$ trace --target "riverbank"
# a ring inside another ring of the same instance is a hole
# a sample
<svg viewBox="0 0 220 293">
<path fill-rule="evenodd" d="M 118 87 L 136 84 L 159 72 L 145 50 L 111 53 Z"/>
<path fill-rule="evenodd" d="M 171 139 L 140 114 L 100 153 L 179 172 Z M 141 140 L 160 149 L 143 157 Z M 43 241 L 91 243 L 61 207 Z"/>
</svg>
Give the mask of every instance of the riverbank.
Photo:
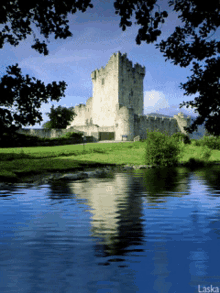
<svg viewBox="0 0 220 293">
<path fill-rule="evenodd" d="M 1 160 L 0 163 L 0 182 L 45 182 L 54 178 L 61 178 L 65 174 L 82 174 L 76 176 L 98 176 L 98 171 L 107 168 L 113 170 L 124 170 L 142 168 L 151 168 L 145 165 L 145 142 L 120 142 L 118 143 L 110 142 L 108 143 L 91 143 L 83 145 L 69 145 L 49 147 L 31 147 L 7 149 L 0 149 Z M 220 162 L 220 151 L 213 150 L 208 161 L 203 161 L 201 158 L 202 148 L 190 145 L 183 146 L 183 151 L 178 165 L 187 166 L 199 166 L 208 163 L 215 164 Z M 90 172 L 93 171 L 93 175 L 83 175 L 82 172 Z"/>
<path fill-rule="evenodd" d="M 54 182 L 70 181 L 81 180 L 87 178 L 101 178 L 107 176 L 113 172 L 133 171 L 134 170 L 144 169 L 161 168 L 161 166 L 139 165 L 103 165 L 95 164 L 100 167 L 94 169 L 94 165 L 89 168 L 82 167 L 68 172 L 52 172 L 54 173 L 49 172 L 41 174 L 28 176 L 20 177 L 18 181 L 17 180 L 13 181 L 0 182 L 0 186 L 3 184 L 25 184 L 42 185 Z M 175 167 L 184 167 L 188 168 L 193 169 L 200 167 L 216 165 L 220 165 L 220 162 L 211 162 L 206 164 L 200 163 L 196 165 L 190 165 L 188 161 L 187 163 L 180 163 Z"/>
</svg>

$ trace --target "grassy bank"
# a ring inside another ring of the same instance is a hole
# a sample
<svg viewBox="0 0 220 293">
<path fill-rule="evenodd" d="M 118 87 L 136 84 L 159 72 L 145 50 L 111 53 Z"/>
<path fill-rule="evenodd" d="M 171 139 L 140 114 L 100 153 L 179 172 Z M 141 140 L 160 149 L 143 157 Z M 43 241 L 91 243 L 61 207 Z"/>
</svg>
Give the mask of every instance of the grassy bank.
<svg viewBox="0 0 220 293">
<path fill-rule="evenodd" d="M 63 171 L 80 170 L 86 167 L 99 166 L 96 164 L 111 164 L 122 165 L 126 164 L 135 165 L 145 165 L 145 142 L 128 142 L 126 143 L 89 143 L 84 146 L 82 145 L 68 145 L 48 147 L 35 147 L 13 148 L 0 148 L 0 154 L 1 158 L 0 165 L 0 181 L 22 181 L 22 178 L 37 174 L 43 174 L 48 172 Z M 199 160 L 203 160 L 204 148 L 199 146 L 182 144 L 182 151 L 180 159 L 181 162 L 188 162 L 192 157 Z M 209 161 L 220 161 L 220 150 L 212 150 Z"/>
</svg>

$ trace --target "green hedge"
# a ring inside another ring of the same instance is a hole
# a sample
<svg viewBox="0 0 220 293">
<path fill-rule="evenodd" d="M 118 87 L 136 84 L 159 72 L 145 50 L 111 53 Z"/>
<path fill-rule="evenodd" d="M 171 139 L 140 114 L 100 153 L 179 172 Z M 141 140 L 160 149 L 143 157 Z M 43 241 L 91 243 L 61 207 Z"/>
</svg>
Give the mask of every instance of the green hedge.
<svg viewBox="0 0 220 293">
<path fill-rule="evenodd" d="M 77 133 L 69 132 L 64 135 L 64 136 L 56 138 L 40 138 L 36 136 L 34 136 L 23 134 L 18 133 L 8 134 L 4 134 L 0 140 L 0 148 L 20 147 L 24 147 L 43 146 L 51 146 L 69 144 L 81 143 L 82 141 L 82 135 L 81 133 Z"/>
<path fill-rule="evenodd" d="M 78 139 L 82 138 L 83 134 L 81 133 L 72 132 L 68 132 L 61 137 L 67 139 L 74 138 Z"/>
</svg>

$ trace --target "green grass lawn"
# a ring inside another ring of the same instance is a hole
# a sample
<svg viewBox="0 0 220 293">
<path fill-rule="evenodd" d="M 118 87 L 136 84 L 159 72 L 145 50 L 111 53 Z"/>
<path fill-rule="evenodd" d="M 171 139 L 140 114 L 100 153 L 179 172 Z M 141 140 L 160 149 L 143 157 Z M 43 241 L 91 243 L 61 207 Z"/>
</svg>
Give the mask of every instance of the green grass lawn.
<svg viewBox="0 0 220 293">
<path fill-rule="evenodd" d="M 89 143 L 84 146 L 82 145 L 68 145 L 48 147 L 35 147 L 13 148 L 0 148 L 0 181 L 13 180 L 15 181 L 19 178 L 30 175 L 56 171 L 72 170 L 83 167 L 87 164 L 97 163 L 122 165 L 126 164 L 139 165 L 145 165 L 145 142 L 128 142 L 126 143 L 105 143 L 101 144 L 93 143 Z M 182 145 L 182 153 L 179 161 L 186 162 L 191 158 L 202 159 L 203 148 L 192 145 Z M 220 161 L 220 151 L 212 150 L 209 161 Z"/>
</svg>

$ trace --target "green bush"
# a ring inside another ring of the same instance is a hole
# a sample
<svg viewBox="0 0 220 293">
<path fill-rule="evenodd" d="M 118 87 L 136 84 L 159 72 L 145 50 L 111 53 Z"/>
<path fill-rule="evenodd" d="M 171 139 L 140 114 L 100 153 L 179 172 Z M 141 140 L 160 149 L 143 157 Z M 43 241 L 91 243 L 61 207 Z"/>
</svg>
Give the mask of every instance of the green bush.
<svg viewBox="0 0 220 293">
<path fill-rule="evenodd" d="M 200 154 L 200 159 L 207 161 L 210 157 L 211 156 L 211 152 L 210 148 L 206 147 L 208 146 L 203 146 Z"/>
<path fill-rule="evenodd" d="M 195 139 L 191 139 L 191 145 L 196 146 L 197 140 Z"/>
<path fill-rule="evenodd" d="M 185 145 L 186 144 L 190 144 L 191 143 L 190 139 L 186 134 L 178 132 L 179 133 L 174 133 L 172 136 L 175 140 L 181 142 L 179 141 L 183 141 Z"/>
<path fill-rule="evenodd" d="M 148 132 L 147 136 L 146 145 L 146 159 L 145 157 L 146 164 L 155 165 L 162 165 L 166 166 L 175 165 L 178 161 L 181 152 L 181 148 L 180 145 L 174 138 L 159 132 Z"/>
<path fill-rule="evenodd" d="M 193 140 L 193 145 L 197 146 L 201 146 L 202 145 L 201 140 L 197 140 L 199 139 L 195 140 L 197 139 Z"/>
<path fill-rule="evenodd" d="M 211 149 L 213 149 L 220 150 L 220 137 L 218 136 L 219 137 L 209 136 L 204 136 L 201 140 L 200 138 L 199 145 L 202 146 L 206 146 Z"/>
<path fill-rule="evenodd" d="M 77 139 L 82 138 L 83 133 L 82 135 L 82 133 L 68 132 L 66 133 L 61 137 L 66 139 L 75 138 Z"/>
</svg>

